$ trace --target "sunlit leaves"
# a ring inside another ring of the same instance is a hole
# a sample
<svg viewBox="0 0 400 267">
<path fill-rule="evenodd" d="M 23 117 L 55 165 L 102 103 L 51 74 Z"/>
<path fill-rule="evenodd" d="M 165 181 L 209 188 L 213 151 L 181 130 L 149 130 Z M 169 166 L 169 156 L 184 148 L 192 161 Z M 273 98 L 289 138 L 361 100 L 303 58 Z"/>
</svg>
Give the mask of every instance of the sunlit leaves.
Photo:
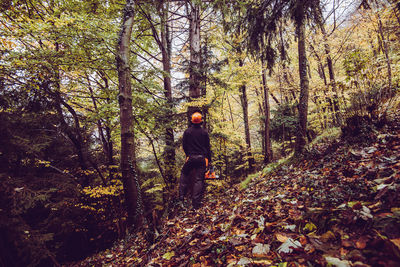
<svg viewBox="0 0 400 267">
<path fill-rule="evenodd" d="M 82 189 L 83 193 L 91 198 L 101 198 L 105 196 L 116 196 L 121 194 L 123 188 L 122 187 L 122 182 L 119 180 L 115 180 L 108 186 L 104 186 L 86 187 Z"/>
</svg>

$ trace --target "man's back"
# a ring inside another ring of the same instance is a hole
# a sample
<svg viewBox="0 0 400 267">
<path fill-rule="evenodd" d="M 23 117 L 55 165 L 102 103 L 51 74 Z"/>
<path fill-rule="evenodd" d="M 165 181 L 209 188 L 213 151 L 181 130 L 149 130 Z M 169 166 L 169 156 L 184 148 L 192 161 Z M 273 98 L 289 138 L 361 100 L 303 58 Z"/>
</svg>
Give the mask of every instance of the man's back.
<svg viewBox="0 0 400 267">
<path fill-rule="evenodd" d="M 185 131 L 183 137 L 183 148 L 186 155 L 186 156 L 195 155 L 202 155 L 208 159 L 209 160 L 211 160 L 210 145 L 209 135 L 208 134 L 206 130 L 205 130 L 199 125 L 194 124 L 186 130 Z"/>
</svg>

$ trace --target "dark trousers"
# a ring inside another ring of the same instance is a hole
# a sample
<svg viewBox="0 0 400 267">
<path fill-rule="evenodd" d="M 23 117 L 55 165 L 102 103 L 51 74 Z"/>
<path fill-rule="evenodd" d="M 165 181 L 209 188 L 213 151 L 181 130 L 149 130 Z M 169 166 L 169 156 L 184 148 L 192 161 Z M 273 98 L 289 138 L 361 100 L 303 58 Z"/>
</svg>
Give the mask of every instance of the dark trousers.
<svg viewBox="0 0 400 267">
<path fill-rule="evenodd" d="M 206 167 L 205 160 L 204 156 L 198 155 L 194 156 L 189 156 L 189 158 L 182 168 L 180 181 L 179 188 L 179 196 L 180 200 L 183 200 L 189 190 L 192 192 L 192 202 L 193 208 L 197 209 L 197 208 L 201 207 L 201 202 L 203 197 L 205 185 L 204 178 Z"/>
</svg>

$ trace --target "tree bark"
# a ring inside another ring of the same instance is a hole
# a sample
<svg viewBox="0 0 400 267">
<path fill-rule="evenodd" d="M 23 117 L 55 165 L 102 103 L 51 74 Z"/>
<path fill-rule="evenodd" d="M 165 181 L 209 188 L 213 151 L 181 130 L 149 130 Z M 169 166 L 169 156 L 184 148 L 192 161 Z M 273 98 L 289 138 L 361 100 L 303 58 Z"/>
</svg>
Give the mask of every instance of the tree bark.
<svg viewBox="0 0 400 267">
<path fill-rule="evenodd" d="M 191 101 L 201 96 L 201 61 L 200 30 L 200 6 L 195 3 L 191 2 L 190 5 L 191 5 L 189 17 L 189 31 L 190 53 L 189 78 L 189 97 Z M 189 106 L 188 111 L 188 119 L 190 124 L 190 119 L 193 112 L 200 110 L 200 108 L 198 107 Z"/>
<path fill-rule="evenodd" d="M 137 174 L 135 148 L 135 140 L 133 124 L 132 101 L 132 90 L 130 68 L 129 62 L 130 60 L 130 42 L 134 17 L 134 0 L 127 0 L 124 9 L 122 23 L 119 35 L 117 49 L 116 62 L 118 74 L 119 88 L 119 96 L 121 135 L 121 168 L 123 185 L 128 216 L 127 222 L 129 226 L 134 225 L 136 228 L 141 226 L 143 213 L 140 190 Z"/>
<path fill-rule="evenodd" d="M 307 116 L 308 108 L 309 86 L 309 82 L 307 74 L 307 62 L 305 42 L 305 13 L 303 5 L 299 1 L 296 8 L 297 13 L 296 22 L 296 27 L 298 38 L 298 49 L 299 65 L 300 87 L 300 96 L 299 100 L 298 109 L 299 114 L 298 119 L 297 132 L 295 146 L 295 155 L 303 154 L 305 148 L 307 135 Z"/>
<path fill-rule="evenodd" d="M 167 110 L 166 117 L 168 121 L 165 122 L 166 127 L 165 132 L 165 146 L 164 153 L 165 171 L 166 179 L 170 185 L 175 184 L 176 178 L 174 174 L 175 160 L 174 132 L 170 122 L 170 118 L 172 118 L 173 112 L 173 100 L 172 96 L 171 73 L 171 39 L 169 30 L 168 19 L 168 14 L 169 4 L 166 0 L 166 8 L 162 2 L 160 15 L 161 19 L 161 43 L 160 48 L 162 53 L 163 75 L 164 87 L 164 91 L 167 102 Z"/>
<path fill-rule="evenodd" d="M 251 150 L 251 142 L 249 126 L 248 113 L 248 102 L 247 97 L 246 86 L 247 85 L 243 84 L 239 87 L 241 103 L 242 104 L 243 116 L 245 131 L 246 151 L 249 168 L 249 172 L 252 172 L 254 169 L 254 159 Z M 244 64 L 242 59 L 239 59 L 239 67 L 243 67 Z M 239 56 L 241 56 L 241 50 L 239 49 L 238 48 Z"/>
<path fill-rule="evenodd" d="M 266 71 L 263 62 L 262 67 L 262 80 L 263 84 L 264 100 L 264 139 L 265 147 L 264 160 L 264 164 L 267 164 L 271 162 L 273 157 L 272 153 L 272 149 L 270 135 L 270 114 L 269 93 L 269 89 L 266 82 Z"/>
<path fill-rule="evenodd" d="M 265 155 L 265 137 L 264 139 L 265 133 L 264 114 L 265 114 L 264 109 L 264 99 L 262 85 L 259 92 L 256 86 L 255 90 L 256 94 L 258 99 L 259 99 L 258 104 L 259 113 L 260 121 L 259 119 L 260 125 L 260 133 L 262 150 L 262 154 Z"/>
</svg>

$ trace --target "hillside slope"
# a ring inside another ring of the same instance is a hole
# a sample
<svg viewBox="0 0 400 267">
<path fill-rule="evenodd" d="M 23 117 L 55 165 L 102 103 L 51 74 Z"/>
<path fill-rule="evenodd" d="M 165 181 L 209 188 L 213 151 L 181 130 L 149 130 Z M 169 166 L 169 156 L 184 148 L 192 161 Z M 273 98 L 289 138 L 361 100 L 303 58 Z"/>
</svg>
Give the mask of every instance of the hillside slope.
<svg viewBox="0 0 400 267">
<path fill-rule="evenodd" d="M 400 125 L 391 125 L 384 133 L 373 132 L 369 133 L 370 142 L 351 146 L 339 140 L 314 146 L 307 158 L 302 161 L 280 167 L 267 175 L 262 173 L 249 184 L 246 189 L 241 190 L 239 186 L 225 188 L 214 185 L 209 186 L 204 206 L 197 212 L 187 209 L 178 211 L 175 217 L 166 221 L 156 243 L 149 245 L 141 235 L 122 241 L 112 249 L 91 257 L 76 265 L 117 266 L 123 265 L 144 266 L 266 266 L 270 265 L 289 266 L 313 266 L 318 265 L 349 266 L 400 266 Z"/>
</svg>

